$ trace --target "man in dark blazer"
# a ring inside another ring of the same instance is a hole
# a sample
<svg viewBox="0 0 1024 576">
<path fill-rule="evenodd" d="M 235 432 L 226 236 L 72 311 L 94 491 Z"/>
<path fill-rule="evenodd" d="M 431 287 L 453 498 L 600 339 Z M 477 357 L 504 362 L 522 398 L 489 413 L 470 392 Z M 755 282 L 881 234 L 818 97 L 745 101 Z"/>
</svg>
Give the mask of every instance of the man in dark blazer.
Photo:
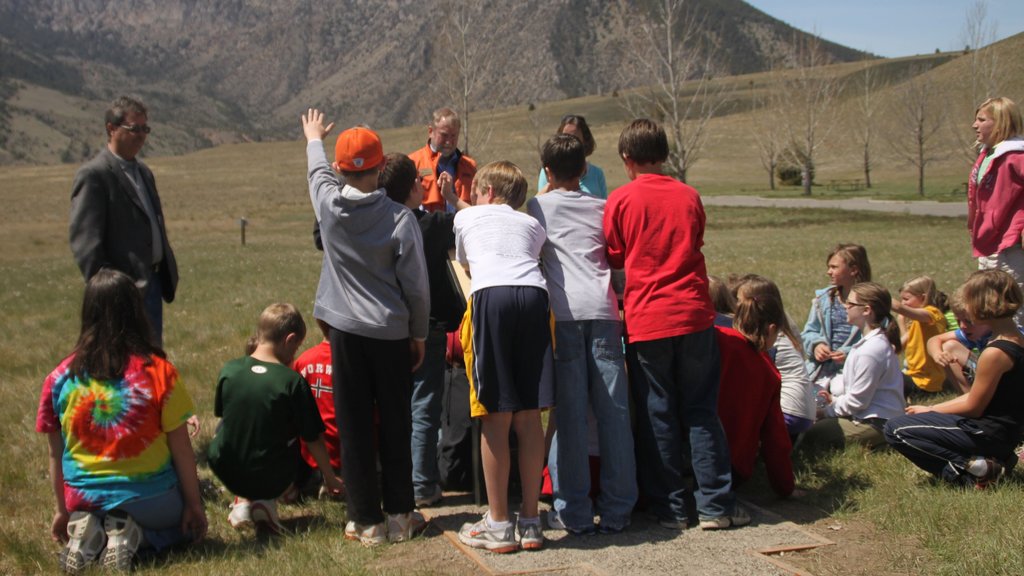
<svg viewBox="0 0 1024 576">
<path fill-rule="evenodd" d="M 70 220 L 70 245 L 76 261 L 86 280 L 105 267 L 117 269 L 131 276 L 143 292 L 145 307 L 158 343 L 162 343 L 162 301 L 173 302 L 178 280 L 176 261 L 168 241 L 159 197 L 152 171 L 136 158 L 150 132 L 146 108 L 141 102 L 127 97 L 119 97 L 106 112 L 105 125 L 108 141 L 107 146 L 94 158 L 80 168 L 75 177 L 72 190 Z"/>
</svg>

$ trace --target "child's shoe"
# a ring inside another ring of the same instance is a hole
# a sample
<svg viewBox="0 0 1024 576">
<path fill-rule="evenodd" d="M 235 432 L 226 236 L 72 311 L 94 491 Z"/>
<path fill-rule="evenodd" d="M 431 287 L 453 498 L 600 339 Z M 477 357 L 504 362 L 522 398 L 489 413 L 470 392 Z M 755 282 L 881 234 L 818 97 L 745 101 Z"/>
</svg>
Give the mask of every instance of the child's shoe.
<svg viewBox="0 0 1024 576">
<path fill-rule="evenodd" d="M 497 553 L 509 553 L 519 550 L 519 545 L 515 537 L 515 526 L 510 521 L 505 528 L 493 529 L 488 527 L 489 511 L 481 520 L 475 523 L 465 523 L 459 532 L 459 540 L 464 544 L 471 547 L 485 549 Z"/>
<path fill-rule="evenodd" d="M 358 541 L 365 546 L 374 546 L 382 544 L 386 542 L 388 538 L 388 531 L 385 523 L 369 525 L 362 525 L 358 524 L 353 521 L 349 521 L 346 525 L 344 536 L 347 540 Z"/>
<path fill-rule="evenodd" d="M 235 530 L 253 526 L 253 521 L 251 513 L 251 503 L 247 500 L 236 497 L 231 505 L 231 510 L 228 516 L 229 523 Z"/>
<path fill-rule="evenodd" d="M 67 527 L 68 542 L 60 553 L 59 562 L 62 571 L 69 574 L 76 574 L 82 571 L 101 554 L 104 548 L 107 538 L 102 526 L 102 522 L 99 517 L 84 511 L 76 511 L 71 513 Z"/>
<path fill-rule="evenodd" d="M 520 517 L 516 527 L 516 536 L 522 549 L 525 550 L 539 550 L 543 548 L 544 542 L 544 538 L 539 517 L 524 522 Z"/>
<path fill-rule="evenodd" d="M 276 508 L 276 504 L 274 500 L 255 500 L 250 503 L 251 516 L 252 522 L 256 525 L 257 529 L 262 529 L 272 534 L 280 536 L 288 534 L 289 530 L 280 523 Z"/>
<path fill-rule="evenodd" d="M 125 512 L 118 510 L 112 510 L 104 520 L 104 528 L 107 538 L 107 545 L 102 560 L 102 564 L 106 569 L 126 572 L 131 571 L 137 552 L 144 541 L 143 532 L 140 526 Z"/>
<path fill-rule="evenodd" d="M 983 459 L 985 470 L 981 475 L 976 475 L 975 485 L 975 489 L 980 490 L 986 489 L 996 484 L 1004 472 L 1004 465 L 992 457 Z"/>
<path fill-rule="evenodd" d="M 388 541 L 394 543 L 406 541 L 415 537 L 422 533 L 427 527 L 427 522 L 423 515 L 417 511 L 413 511 L 405 514 L 394 514 L 388 516 L 387 537 Z"/>
<path fill-rule="evenodd" d="M 737 504 L 732 515 L 709 518 L 701 518 L 699 524 L 701 529 L 706 530 L 710 530 L 723 529 L 733 527 L 741 527 L 749 524 L 751 521 L 749 514 L 744 508 Z"/>
</svg>

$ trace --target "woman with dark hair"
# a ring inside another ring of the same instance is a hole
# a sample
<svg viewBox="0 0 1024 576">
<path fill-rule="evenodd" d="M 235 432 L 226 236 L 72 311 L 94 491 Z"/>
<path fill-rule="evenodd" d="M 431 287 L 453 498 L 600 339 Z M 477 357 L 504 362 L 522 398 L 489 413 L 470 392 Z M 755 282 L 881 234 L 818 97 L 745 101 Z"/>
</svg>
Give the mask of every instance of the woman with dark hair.
<svg viewBox="0 0 1024 576">
<path fill-rule="evenodd" d="M 968 180 L 968 220 L 973 256 L 977 258 L 979 269 L 1000 269 L 1010 274 L 1020 286 L 1024 281 L 1024 250 L 1021 245 L 1024 234 L 1024 125 L 1021 113 L 1016 103 L 1007 97 L 989 98 L 978 107 L 974 127 L 980 152 Z M 1024 325 L 1024 308 L 1015 317 L 1017 325 Z"/>
<path fill-rule="evenodd" d="M 110 269 L 102 269 L 89 280 L 84 293 L 80 336 L 72 353 L 44 380 L 35 430 L 48 435 L 50 476 L 57 505 L 50 536 L 67 544 L 59 557 L 62 570 L 75 574 L 97 559 L 110 568 L 129 570 L 139 547 L 146 546 L 159 550 L 187 540 L 198 541 L 206 534 L 207 521 L 200 497 L 195 460 L 186 425 L 194 407 L 174 368 L 154 341 L 138 289 L 129 275 Z"/>
<path fill-rule="evenodd" d="M 570 114 L 562 118 L 558 128 L 555 134 L 567 134 L 575 137 L 584 144 L 585 155 L 589 157 L 594 151 L 596 147 L 596 143 L 587 123 L 583 116 Z M 580 189 L 588 194 L 606 200 L 608 193 L 604 174 L 602 169 L 587 161 L 585 174 L 580 181 Z M 538 194 L 549 192 L 549 179 L 542 166 L 538 180 Z"/>
</svg>

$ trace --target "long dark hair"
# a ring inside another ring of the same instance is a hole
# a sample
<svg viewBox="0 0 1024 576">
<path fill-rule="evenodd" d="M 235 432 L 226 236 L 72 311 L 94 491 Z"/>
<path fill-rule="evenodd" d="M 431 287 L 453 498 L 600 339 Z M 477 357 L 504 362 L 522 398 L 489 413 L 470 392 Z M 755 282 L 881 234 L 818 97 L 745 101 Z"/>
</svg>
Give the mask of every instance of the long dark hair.
<svg viewBox="0 0 1024 576">
<path fill-rule="evenodd" d="M 69 367 L 72 374 L 103 380 L 115 379 L 123 375 L 131 355 L 165 357 L 164 352 L 154 342 L 151 327 L 144 310 L 141 291 L 127 274 L 111 269 L 101 269 L 87 283 L 83 299 L 80 336 L 73 352 L 74 357 Z"/>
</svg>

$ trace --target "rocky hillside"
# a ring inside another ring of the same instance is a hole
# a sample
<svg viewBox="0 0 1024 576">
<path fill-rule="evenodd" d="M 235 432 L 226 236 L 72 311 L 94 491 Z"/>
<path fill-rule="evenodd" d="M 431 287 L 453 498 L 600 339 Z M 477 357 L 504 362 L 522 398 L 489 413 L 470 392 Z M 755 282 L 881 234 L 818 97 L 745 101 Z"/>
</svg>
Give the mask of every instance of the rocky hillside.
<svg viewBox="0 0 1024 576">
<path fill-rule="evenodd" d="M 451 0 L 391 0 L 316 2 L 305 0 L 55 0 L 35 2 L 0 0 L 0 163 L 78 161 L 102 145 L 101 114 L 107 102 L 120 93 L 138 94 L 149 104 L 160 138 L 151 139 L 150 154 L 176 153 L 224 142 L 297 137 L 297 116 L 311 103 L 323 108 L 342 125 L 364 122 L 383 127 L 423 122 L 429 109 L 452 100 L 453 59 L 444 14 Z M 478 109 L 603 93 L 642 82 L 621 43 L 638 30 L 611 17 L 610 3 L 585 0 L 477 1 L 462 4 L 479 67 Z M 716 74 L 760 71 L 777 52 L 801 34 L 739 0 L 691 0 L 706 16 L 705 32 L 722 46 L 715 61 Z M 838 62 L 860 58 L 864 54 L 826 42 L 829 57 Z"/>
</svg>

